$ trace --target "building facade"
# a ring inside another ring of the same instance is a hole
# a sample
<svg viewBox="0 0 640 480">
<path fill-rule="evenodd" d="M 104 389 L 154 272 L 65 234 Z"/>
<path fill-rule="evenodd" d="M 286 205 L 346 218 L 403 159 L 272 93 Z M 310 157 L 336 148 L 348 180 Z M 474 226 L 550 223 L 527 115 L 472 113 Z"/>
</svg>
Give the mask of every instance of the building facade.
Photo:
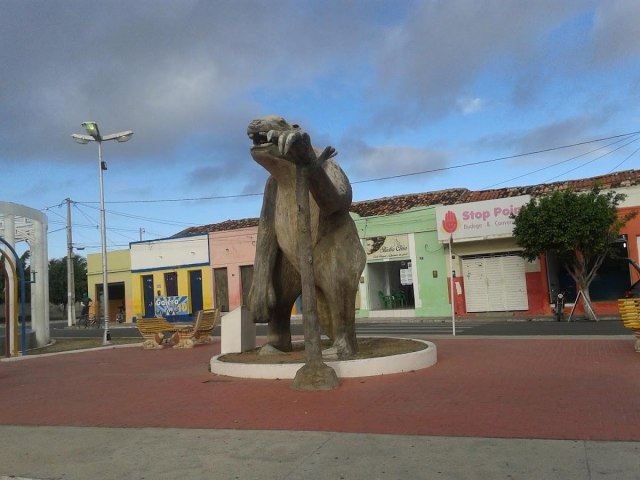
<svg viewBox="0 0 640 480">
<path fill-rule="evenodd" d="M 108 313 L 111 323 L 115 320 L 119 311 L 124 309 L 125 321 L 130 322 L 135 311 L 132 283 L 130 249 L 114 250 L 107 253 L 107 271 L 109 300 Z M 87 295 L 94 303 L 96 307 L 96 312 L 102 312 L 103 288 L 102 254 L 96 253 L 87 255 Z M 86 301 L 86 298 L 78 300 Z"/>
<path fill-rule="evenodd" d="M 611 190 L 627 195 L 619 210 L 620 216 L 640 210 L 640 171 L 636 170 L 587 179 L 530 186 L 478 191 L 455 189 L 405 195 L 353 203 L 351 211 L 368 260 L 361 276 L 356 304 L 357 318 L 412 317 L 484 316 L 491 314 L 534 317 L 551 315 L 554 295 L 563 291 L 569 308 L 576 299 L 575 285 L 556 258 L 543 255 L 534 262 L 524 261 L 512 233 L 514 216 L 529 200 L 560 190 L 586 191 L 598 183 L 603 191 Z M 109 262 L 110 277 L 110 318 L 114 318 L 123 299 L 128 318 L 160 315 L 179 320 L 199 310 L 216 307 L 224 313 L 246 304 L 252 280 L 259 218 L 249 218 L 190 228 L 170 238 L 131 243 L 129 268 L 124 253 L 112 252 Z M 640 267 L 636 268 L 640 246 L 640 220 L 638 216 L 626 224 L 619 240 L 619 257 L 633 260 L 610 260 L 603 265 L 590 290 L 597 315 L 617 315 L 617 301 L 634 280 L 640 279 Z M 89 259 L 90 290 L 98 298 L 101 281 L 98 255 L 96 260 Z M 128 267 L 131 273 L 129 284 L 124 279 Z"/>
<path fill-rule="evenodd" d="M 387 215 L 363 217 L 354 215 L 357 228 L 365 250 L 367 261 L 360 283 L 357 313 L 359 317 L 405 317 L 422 316 L 435 317 L 446 316 L 450 310 L 447 294 L 446 275 L 447 270 L 442 245 L 438 242 L 437 237 L 434 207 L 417 207 L 413 210 Z"/>
<path fill-rule="evenodd" d="M 232 311 L 242 305 L 246 305 L 249 291 L 253 278 L 253 267 L 256 249 L 257 226 L 252 226 L 230 230 L 217 230 L 209 233 L 209 240 L 211 255 L 211 267 L 214 286 L 214 304 L 223 312 Z"/>
<path fill-rule="evenodd" d="M 187 321 L 199 310 L 213 308 L 212 285 L 208 234 L 198 234 L 131 243 L 132 310 L 135 318 L 163 316 L 171 321 Z"/>
</svg>

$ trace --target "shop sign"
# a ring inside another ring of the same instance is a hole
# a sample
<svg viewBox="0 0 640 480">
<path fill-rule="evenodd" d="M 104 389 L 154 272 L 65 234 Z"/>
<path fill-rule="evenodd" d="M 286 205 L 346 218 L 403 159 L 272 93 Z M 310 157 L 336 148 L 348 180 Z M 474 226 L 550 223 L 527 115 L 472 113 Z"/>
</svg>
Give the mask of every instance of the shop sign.
<svg viewBox="0 0 640 480">
<path fill-rule="evenodd" d="M 530 195 L 513 197 L 470 203 L 437 207 L 436 212 L 438 239 L 443 242 L 447 241 L 450 237 L 454 240 L 469 240 L 487 238 L 503 238 L 512 236 L 514 221 L 510 216 L 517 215 L 522 206 L 526 205 L 531 199 Z"/>
<path fill-rule="evenodd" d="M 157 296 L 155 299 L 155 315 L 158 317 L 163 317 L 179 315 L 188 315 L 188 296 Z"/>
<path fill-rule="evenodd" d="M 387 259 L 396 258 L 405 258 L 409 257 L 409 252 L 408 239 L 407 235 L 390 235 L 388 236 L 366 237 L 364 246 L 367 256 L 367 260 Z"/>
</svg>

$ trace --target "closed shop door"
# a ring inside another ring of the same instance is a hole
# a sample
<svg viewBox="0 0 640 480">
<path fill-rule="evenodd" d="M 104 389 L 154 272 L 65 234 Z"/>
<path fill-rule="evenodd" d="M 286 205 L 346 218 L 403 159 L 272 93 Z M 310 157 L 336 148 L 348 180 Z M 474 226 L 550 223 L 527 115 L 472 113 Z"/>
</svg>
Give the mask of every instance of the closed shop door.
<svg viewBox="0 0 640 480">
<path fill-rule="evenodd" d="M 465 288 L 466 311 L 471 312 L 512 311 L 528 309 L 528 303 L 524 259 L 517 255 L 501 255 L 499 256 L 471 257 L 462 259 Z"/>
<path fill-rule="evenodd" d="M 215 291 L 214 289 L 215 297 L 215 306 L 223 312 L 229 312 L 228 278 L 227 273 L 227 268 L 214 268 L 214 273 Z"/>
</svg>

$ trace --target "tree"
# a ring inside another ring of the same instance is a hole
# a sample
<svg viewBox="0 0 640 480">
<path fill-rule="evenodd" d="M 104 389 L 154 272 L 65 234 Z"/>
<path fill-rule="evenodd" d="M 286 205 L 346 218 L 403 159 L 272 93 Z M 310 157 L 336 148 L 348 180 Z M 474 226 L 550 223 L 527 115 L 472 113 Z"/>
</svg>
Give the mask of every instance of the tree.
<svg viewBox="0 0 640 480">
<path fill-rule="evenodd" d="M 610 191 L 603 194 L 598 186 L 594 186 L 591 191 L 579 193 L 571 190 L 557 191 L 548 196 L 535 199 L 521 209 L 515 218 L 513 234 L 518 245 L 524 249 L 520 254 L 531 262 L 544 253 L 552 253 L 558 258 L 584 296 L 587 303 L 591 305 L 589 287 L 604 260 L 614 255 L 615 241 L 619 236 L 621 228 L 636 214 L 631 213 L 619 218 L 616 208 L 627 196 Z M 585 309 L 590 318 L 595 319 L 592 311 Z"/>
<path fill-rule="evenodd" d="M 56 304 L 62 304 L 66 305 L 68 301 L 67 278 L 67 257 L 59 259 L 51 259 L 49 262 L 49 292 L 50 302 Z M 87 263 L 85 257 L 73 256 L 74 280 L 75 285 L 74 292 L 76 300 L 82 299 L 87 293 Z"/>
</svg>

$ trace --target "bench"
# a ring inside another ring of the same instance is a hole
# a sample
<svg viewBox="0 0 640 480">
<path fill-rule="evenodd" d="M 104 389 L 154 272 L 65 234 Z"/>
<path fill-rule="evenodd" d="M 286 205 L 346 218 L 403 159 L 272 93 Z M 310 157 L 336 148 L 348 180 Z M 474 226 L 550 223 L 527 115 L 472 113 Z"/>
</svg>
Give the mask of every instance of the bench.
<svg viewBox="0 0 640 480">
<path fill-rule="evenodd" d="M 218 308 L 211 310 L 201 310 L 196 313 L 196 317 L 192 326 L 182 326 L 176 330 L 173 337 L 174 343 L 174 348 L 191 348 L 195 345 L 213 342 L 212 332 L 220 320 L 220 312 Z"/>
<path fill-rule="evenodd" d="M 136 323 L 138 329 L 144 340 L 143 345 L 143 349 L 156 349 L 163 348 L 164 333 L 173 333 L 177 330 L 176 325 L 172 324 L 165 319 L 160 317 L 154 318 L 139 318 Z"/>
<path fill-rule="evenodd" d="M 635 346 L 634 347 L 636 352 L 640 352 L 640 298 L 624 298 L 618 300 L 618 307 L 621 318 L 625 327 L 633 330 L 636 338 Z"/>
</svg>

